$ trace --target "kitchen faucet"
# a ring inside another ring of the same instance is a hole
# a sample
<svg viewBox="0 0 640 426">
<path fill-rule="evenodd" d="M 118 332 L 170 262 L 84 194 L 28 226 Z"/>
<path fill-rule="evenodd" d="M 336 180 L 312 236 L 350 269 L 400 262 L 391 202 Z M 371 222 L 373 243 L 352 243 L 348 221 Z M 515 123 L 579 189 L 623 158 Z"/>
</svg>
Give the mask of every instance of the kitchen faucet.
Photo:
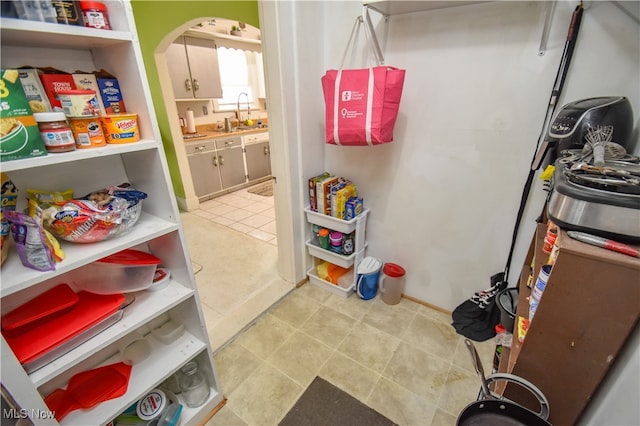
<svg viewBox="0 0 640 426">
<path fill-rule="evenodd" d="M 237 105 L 237 118 L 239 122 L 242 122 L 240 110 L 240 99 L 242 95 L 246 95 L 247 109 L 247 119 L 249 118 L 250 112 L 250 102 L 248 94 L 246 92 L 242 92 L 238 94 Z"/>
</svg>

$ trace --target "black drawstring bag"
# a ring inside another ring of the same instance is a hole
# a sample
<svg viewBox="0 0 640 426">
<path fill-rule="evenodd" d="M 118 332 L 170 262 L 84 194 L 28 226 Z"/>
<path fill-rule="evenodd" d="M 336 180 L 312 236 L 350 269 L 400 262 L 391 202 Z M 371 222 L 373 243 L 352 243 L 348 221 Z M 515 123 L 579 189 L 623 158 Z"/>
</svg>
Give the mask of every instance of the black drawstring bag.
<svg viewBox="0 0 640 426">
<path fill-rule="evenodd" d="M 500 321 L 500 310 L 496 303 L 496 295 L 502 290 L 507 287 L 508 283 L 504 279 L 504 272 L 495 274 L 491 278 L 491 287 L 480 292 L 475 293 L 472 297 L 456 307 L 452 313 L 453 325 L 457 333 L 475 341 L 481 342 L 490 339 L 496 335 L 495 327 Z"/>
</svg>

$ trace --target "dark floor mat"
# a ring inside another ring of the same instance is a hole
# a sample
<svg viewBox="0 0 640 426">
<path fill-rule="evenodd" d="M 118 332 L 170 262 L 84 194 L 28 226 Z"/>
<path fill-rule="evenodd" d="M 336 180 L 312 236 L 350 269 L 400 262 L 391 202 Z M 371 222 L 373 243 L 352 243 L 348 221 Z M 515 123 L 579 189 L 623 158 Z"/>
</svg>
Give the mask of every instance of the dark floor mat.
<svg viewBox="0 0 640 426">
<path fill-rule="evenodd" d="M 370 426 L 391 426 L 396 424 L 355 398 L 319 377 L 316 377 L 280 423 L 279 426 L 343 426 L 365 425 Z"/>
</svg>

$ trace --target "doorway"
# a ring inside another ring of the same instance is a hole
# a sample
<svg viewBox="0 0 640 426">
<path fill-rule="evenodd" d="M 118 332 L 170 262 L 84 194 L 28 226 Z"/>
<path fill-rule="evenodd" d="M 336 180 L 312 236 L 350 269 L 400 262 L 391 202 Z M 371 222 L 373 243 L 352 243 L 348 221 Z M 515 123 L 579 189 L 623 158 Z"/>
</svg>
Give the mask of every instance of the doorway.
<svg viewBox="0 0 640 426">
<path fill-rule="evenodd" d="M 277 195 L 262 195 L 251 192 L 257 185 L 272 181 L 269 179 L 237 186 L 214 197 L 201 199 L 196 195 L 186 148 L 191 142 L 185 143 L 180 119 L 185 107 L 176 102 L 168 64 L 167 50 L 173 41 L 187 31 L 202 23 L 227 22 L 220 18 L 203 17 L 191 20 L 168 34 L 155 52 L 155 56 L 164 102 L 171 127 L 171 133 L 185 191 L 185 199 L 178 202 L 187 241 L 212 345 L 215 351 L 223 346 L 227 341 L 250 325 L 261 314 L 296 287 L 282 278 L 276 224 Z M 229 110 L 219 110 L 211 99 L 194 101 L 199 108 L 204 104 L 212 112 L 211 123 L 205 118 L 201 118 L 199 125 L 216 126 L 218 119 L 233 112 Z"/>
</svg>

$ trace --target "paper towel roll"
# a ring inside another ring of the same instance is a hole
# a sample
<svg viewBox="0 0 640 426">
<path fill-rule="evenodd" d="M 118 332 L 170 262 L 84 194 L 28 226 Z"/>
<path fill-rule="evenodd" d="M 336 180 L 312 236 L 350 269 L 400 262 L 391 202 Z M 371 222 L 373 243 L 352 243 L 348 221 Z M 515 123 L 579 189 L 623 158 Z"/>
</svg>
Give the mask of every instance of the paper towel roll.
<svg viewBox="0 0 640 426">
<path fill-rule="evenodd" d="M 194 115 L 193 111 L 189 109 L 187 109 L 186 113 L 187 133 L 196 133 L 196 131 Z"/>
</svg>

